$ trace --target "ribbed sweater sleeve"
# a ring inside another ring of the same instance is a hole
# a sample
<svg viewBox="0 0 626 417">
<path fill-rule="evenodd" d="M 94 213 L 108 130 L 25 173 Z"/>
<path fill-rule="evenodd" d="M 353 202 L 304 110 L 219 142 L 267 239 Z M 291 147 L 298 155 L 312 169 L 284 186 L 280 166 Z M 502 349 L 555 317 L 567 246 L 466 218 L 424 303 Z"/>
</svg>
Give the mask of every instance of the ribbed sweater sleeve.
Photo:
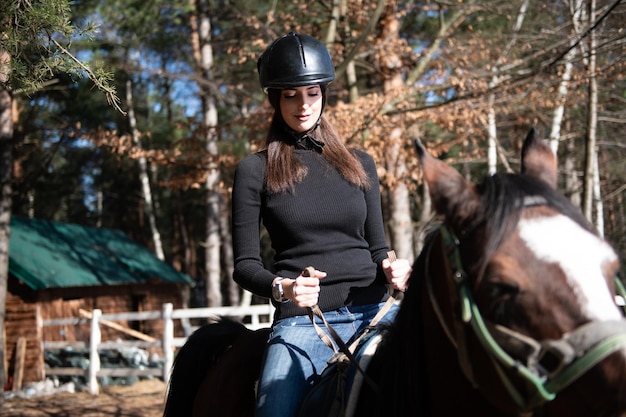
<svg viewBox="0 0 626 417">
<path fill-rule="evenodd" d="M 276 275 L 295 279 L 307 265 L 326 272 L 328 276 L 320 281 L 321 291 L 318 305 L 324 310 L 335 309 L 348 304 L 367 304 L 379 302 L 386 298 L 385 280 L 380 266 L 388 249 L 384 233 L 378 178 L 374 161 L 364 152 L 357 152 L 372 183 L 371 189 L 363 190 L 350 184 L 315 151 L 296 150 L 296 154 L 307 167 L 308 173 L 304 180 L 296 184 L 294 191 L 271 195 L 266 194 L 263 186 L 265 159 L 262 154 L 249 155 L 239 163 L 235 175 L 232 199 L 232 222 L 235 265 L 233 277 L 238 284 L 260 296 L 271 297 L 271 284 Z M 268 231 L 274 252 L 274 263 L 270 268 L 264 267 L 260 254 L 260 228 L 261 220 Z M 307 313 L 292 303 L 277 305 L 279 318 Z"/>
<path fill-rule="evenodd" d="M 264 297 L 271 297 L 271 284 L 276 275 L 265 268 L 260 253 L 260 241 L 261 209 L 264 194 L 265 158 L 258 152 L 245 158 L 237 166 L 235 173 L 232 194 L 232 226 L 234 259 L 235 265 L 233 278 L 239 285 L 255 294 Z"/>
</svg>

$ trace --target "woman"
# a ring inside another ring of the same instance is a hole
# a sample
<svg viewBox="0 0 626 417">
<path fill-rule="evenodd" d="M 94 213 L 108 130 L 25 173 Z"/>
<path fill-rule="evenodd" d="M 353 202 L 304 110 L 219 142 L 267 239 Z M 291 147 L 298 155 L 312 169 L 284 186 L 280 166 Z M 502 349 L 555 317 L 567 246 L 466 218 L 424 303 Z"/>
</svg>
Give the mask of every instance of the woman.
<svg viewBox="0 0 626 417">
<path fill-rule="evenodd" d="M 387 260 L 388 247 L 384 234 L 378 177 L 373 159 L 362 151 L 349 150 L 323 115 L 329 83 L 335 79 L 334 67 L 329 53 L 321 42 L 304 34 L 289 33 L 270 44 L 258 60 L 259 81 L 275 111 L 267 137 L 265 150 L 242 159 L 236 170 L 232 198 L 233 243 L 235 260 L 234 280 L 242 287 L 260 296 L 271 298 L 276 307 L 272 333 L 268 342 L 257 398 L 257 416 L 294 416 L 302 399 L 316 381 L 333 351 L 323 343 L 312 326 L 306 308 L 318 304 L 328 321 L 346 342 L 368 324 L 388 297 L 387 283 L 399 290 L 406 289 L 411 268 L 407 260 Z M 269 234 L 275 254 L 271 270 L 264 267 L 259 253 L 260 221 L 264 224 Z M 310 265 L 316 269 L 313 277 L 303 276 L 303 270 Z M 395 311 L 393 307 L 384 319 L 391 322 Z"/>
</svg>

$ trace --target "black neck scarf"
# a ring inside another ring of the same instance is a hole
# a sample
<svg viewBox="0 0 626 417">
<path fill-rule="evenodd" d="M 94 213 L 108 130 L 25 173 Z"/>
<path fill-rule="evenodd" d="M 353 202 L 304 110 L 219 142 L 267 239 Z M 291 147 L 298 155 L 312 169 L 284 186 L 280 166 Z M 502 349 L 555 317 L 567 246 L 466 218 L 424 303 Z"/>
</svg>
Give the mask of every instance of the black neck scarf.
<svg viewBox="0 0 626 417">
<path fill-rule="evenodd" d="M 297 149 L 301 149 L 314 150 L 319 153 L 322 153 L 325 144 L 314 137 L 310 134 L 321 124 L 319 119 L 315 126 L 305 132 L 300 133 L 296 132 L 289 127 L 285 123 L 285 128 L 289 135 L 294 141 L 294 145 Z"/>
</svg>

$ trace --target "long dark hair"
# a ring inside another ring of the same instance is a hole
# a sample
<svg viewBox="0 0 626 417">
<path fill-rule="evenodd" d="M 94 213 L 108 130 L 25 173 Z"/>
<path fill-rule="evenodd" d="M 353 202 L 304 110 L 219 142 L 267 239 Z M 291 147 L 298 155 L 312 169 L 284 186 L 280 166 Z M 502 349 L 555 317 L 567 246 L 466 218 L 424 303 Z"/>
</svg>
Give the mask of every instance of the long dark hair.
<svg viewBox="0 0 626 417">
<path fill-rule="evenodd" d="M 268 89 L 268 98 L 274 109 L 274 115 L 264 144 L 267 151 L 266 175 L 265 182 L 267 191 L 274 194 L 292 190 L 295 183 L 302 181 L 307 174 L 307 169 L 295 155 L 294 138 L 289 135 L 287 126 L 281 115 L 279 105 L 281 89 Z M 332 167 L 338 170 L 347 181 L 362 189 L 367 189 L 372 186 L 370 180 L 354 150 L 347 148 L 336 130 L 322 113 L 317 127 L 309 134 L 319 141 L 324 143 L 322 155 Z M 324 98 L 326 97 L 326 86 L 321 86 Z"/>
</svg>

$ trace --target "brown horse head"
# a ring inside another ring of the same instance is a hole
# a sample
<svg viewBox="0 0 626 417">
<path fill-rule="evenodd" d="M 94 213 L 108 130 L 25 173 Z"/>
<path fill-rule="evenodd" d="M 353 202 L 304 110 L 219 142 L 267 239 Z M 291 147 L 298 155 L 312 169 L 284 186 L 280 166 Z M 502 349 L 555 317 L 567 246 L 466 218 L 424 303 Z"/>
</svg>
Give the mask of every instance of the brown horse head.
<svg viewBox="0 0 626 417">
<path fill-rule="evenodd" d="M 424 304 L 431 304 L 441 330 L 432 329 L 433 334 L 445 334 L 456 355 L 463 382 L 435 382 L 430 390 L 459 389 L 466 385 L 477 391 L 503 416 L 540 410 L 545 416 L 614 416 L 626 414 L 626 321 L 615 299 L 615 279 L 619 266 L 618 257 L 612 247 L 600 237 L 578 209 L 556 190 L 557 178 L 556 158 L 550 149 L 532 130 L 523 144 L 521 174 L 494 174 L 479 184 L 470 183 L 453 168 L 428 154 L 420 142 L 416 143 L 422 166 L 423 177 L 437 213 L 442 217 L 442 230 L 432 251 L 428 275 L 432 275 L 432 294 Z M 425 362 L 433 373 L 439 365 L 443 368 L 443 350 L 430 353 Z M 456 405 L 446 404 L 439 407 L 450 412 Z M 438 263 L 445 263 L 444 270 L 434 271 Z M 428 345 L 429 333 L 427 328 L 424 336 Z M 467 402 L 476 402 L 469 393 Z"/>
</svg>

